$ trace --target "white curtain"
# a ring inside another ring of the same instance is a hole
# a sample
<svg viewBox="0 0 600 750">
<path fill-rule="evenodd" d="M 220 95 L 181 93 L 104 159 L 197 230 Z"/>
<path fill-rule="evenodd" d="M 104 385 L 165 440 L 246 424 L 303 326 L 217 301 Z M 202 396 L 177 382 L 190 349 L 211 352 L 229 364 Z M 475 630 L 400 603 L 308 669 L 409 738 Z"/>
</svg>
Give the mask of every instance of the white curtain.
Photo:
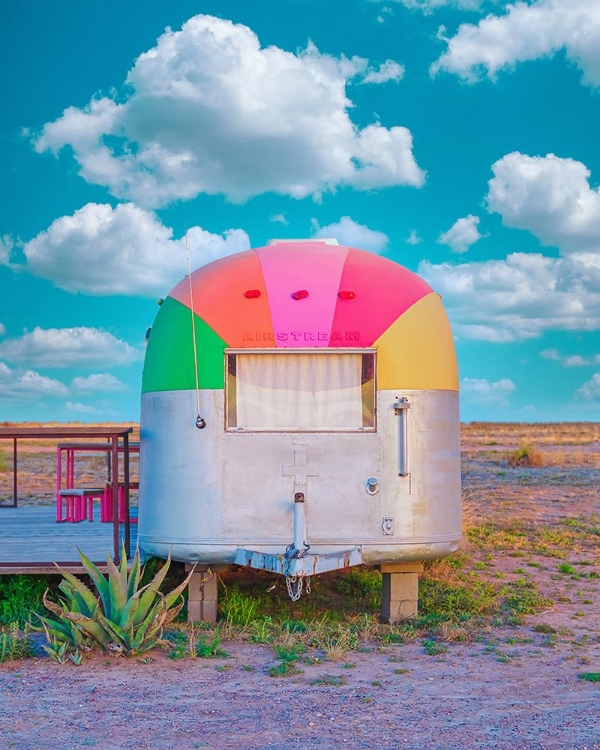
<svg viewBox="0 0 600 750">
<path fill-rule="evenodd" d="M 363 426 L 361 380 L 362 354 L 313 354 L 284 353 L 280 354 L 236 354 L 236 384 L 237 428 L 250 430 L 348 430 L 359 429 Z"/>
</svg>

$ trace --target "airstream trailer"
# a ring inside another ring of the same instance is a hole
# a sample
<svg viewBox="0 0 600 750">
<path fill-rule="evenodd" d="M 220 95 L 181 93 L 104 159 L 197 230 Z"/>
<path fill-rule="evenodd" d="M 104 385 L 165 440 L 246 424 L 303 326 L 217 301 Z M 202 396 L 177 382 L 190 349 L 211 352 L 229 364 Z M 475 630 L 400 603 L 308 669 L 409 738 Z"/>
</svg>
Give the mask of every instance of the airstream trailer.
<svg viewBox="0 0 600 750">
<path fill-rule="evenodd" d="M 141 425 L 139 543 L 145 553 L 203 565 L 238 564 L 285 574 L 291 596 L 297 597 L 307 576 L 357 564 L 379 565 L 385 571 L 409 571 L 424 560 L 447 555 L 457 548 L 461 534 L 458 378 L 452 334 L 439 296 L 419 276 L 386 258 L 328 240 L 279 241 L 209 263 L 182 280 L 161 304 L 149 337 L 143 375 Z"/>
</svg>

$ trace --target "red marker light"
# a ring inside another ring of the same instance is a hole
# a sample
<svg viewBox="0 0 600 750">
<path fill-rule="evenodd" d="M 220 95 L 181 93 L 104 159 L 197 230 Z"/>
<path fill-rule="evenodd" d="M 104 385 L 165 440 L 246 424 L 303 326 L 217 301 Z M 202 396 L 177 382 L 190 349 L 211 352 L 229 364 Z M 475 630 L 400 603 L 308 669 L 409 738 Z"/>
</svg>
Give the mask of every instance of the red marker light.
<svg viewBox="0 0 600 750">
<path fill-rule="evenodd" d="M 297 291 L 292 293 L 291 296 L 294 300 L 299 300 L 307 298 L 309 296 L 309 292 L 306 290 L 299 290 Z"/>
<path fill-rule="evenodd" d="M 338 292 L 338 297 L 341 299 L 346 300 L 350 300 L 354 299 L 356 295 L 354 291 L 346 290 L 347 291 L 342 291 Z"/>
<path fill-rule="evenodd" d="M 246 298 L 250 299 L 257 298 L 261 296 L 261 294 L 260 290 L 254 289 L 250 290 L 247 290 L 244 295 Z"/>
</svg>

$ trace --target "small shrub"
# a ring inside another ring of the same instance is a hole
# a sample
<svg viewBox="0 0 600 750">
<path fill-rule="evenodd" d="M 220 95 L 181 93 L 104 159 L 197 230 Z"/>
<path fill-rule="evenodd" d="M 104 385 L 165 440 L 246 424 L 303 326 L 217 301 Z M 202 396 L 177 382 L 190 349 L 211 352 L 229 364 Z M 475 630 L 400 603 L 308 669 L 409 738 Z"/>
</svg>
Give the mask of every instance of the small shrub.
<svg viewBox="0 0 600 750">
<path fill-rule="evenodd" d="M 559 564 L 557 569 L 560 573 L 572 575 L 576 573 L 574 567 L 569 564 L 563 563 Z"/>
<path fill-rule="evenodd" d="M 434 640 L 429 639 L 425 639 L 422 644 L 425 652 L 428 655 L 438 655 L 447 652 L 447 647 L 444 645 L 439 643 Z"/>
<path fill-rule="evenodd" d="M 14 622 L 8 627 L 0 630 L 0 663 L 20 659 L 25 659 L 34 655 L 34 649 L 29 635 L 30 631 L 30 627 L 26 624 L 21 632 L 18 622 Z"/>
<path fill-rule="evenodd" d="M 302 674 L 302 670 L 295 666 L 295 662 L 284 661 L 277 665 L 272 667 L 268 670 L 268 674 L 272 677 L 287 677 L 298 674 Z"/>
<path fill-rule="evenodd" d="M 252 621 L 249 625 L 251 632 L 248 639 L 251 643 L 268 643 L 273 641 L 274 637 L 274 626 L 271 617 L 266 617 L 259 620 Z"/>
<path fill-rule="evenodd" d="M 245 627 L 259 618 L 259 611 L 262 603 L 256 598 L 240 591 L 236 586 L 227 591 L 220 604 L 222 615 L 228 625 Z"/>
<path fill-rule="evenodd" d="M 314 685 L 338 686 L 342 686 L 346 684 L 346 679 L 343 675 L 339 675 L 325 674 L 320 677 L 315 679 L 312 683 Z"/>
<path fill-rule="evenodd" d="M 202 635 L 198 637 L 195 647 L 195 655 L 201 658 L 209 659 L 228 658 L 229 656 L 228 652 L 220 648 L 220 638 L 218 633 L 214 633 L 212 640 L 209 641 L 207 635 Z"/>
<path fill-rule="evenodd" d="M 541 467 L 545 465 L 544 455 L 533 444 L 522 441 L 519 448 L 509 454 L 508 461 L 509 466 L 513 467 Z"/>
<path fill-rule="evenodd" d="M 538 623 L 531 628 L 534 632 L 546 634 L 556 634 L 557 630 L 553 627 L 545 623 Z"/>
<path fill-rule="evenodd" d="M 183 658 L 186 656 L 189 638 L 188 634 L 186 632 L 179 630 L 169 631 L 164 633 L 164 641 L 172 645 L 172 650 L 168 653 L 168 658 L 175 660 Z"/>
<path fill-rule="evenodd" d="M 306 646 L 300 641 L 288 644 L 273 644 L 273 649 L 276 655 L 281 661 L 294 662 L 298 660 L 300 655 L 306 652 Z"/>
</svg>

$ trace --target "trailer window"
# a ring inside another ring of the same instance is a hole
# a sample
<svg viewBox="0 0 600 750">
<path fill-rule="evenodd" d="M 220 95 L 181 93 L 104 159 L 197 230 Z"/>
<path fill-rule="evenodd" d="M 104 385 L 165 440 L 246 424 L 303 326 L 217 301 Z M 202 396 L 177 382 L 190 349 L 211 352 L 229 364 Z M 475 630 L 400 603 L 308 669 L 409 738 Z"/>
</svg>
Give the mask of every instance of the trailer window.
<svg viewBox="0 0 600 750">
<path fill-rule="evenodd" d="M 227 353 L 227 393 L 226 426 L 227 430 L 250 431 L 340 431 L 371 430 L 375 429 L 375 353 L 330 353 L 283 352 L 279 353 L 237 353 Z"/>
</svg>

